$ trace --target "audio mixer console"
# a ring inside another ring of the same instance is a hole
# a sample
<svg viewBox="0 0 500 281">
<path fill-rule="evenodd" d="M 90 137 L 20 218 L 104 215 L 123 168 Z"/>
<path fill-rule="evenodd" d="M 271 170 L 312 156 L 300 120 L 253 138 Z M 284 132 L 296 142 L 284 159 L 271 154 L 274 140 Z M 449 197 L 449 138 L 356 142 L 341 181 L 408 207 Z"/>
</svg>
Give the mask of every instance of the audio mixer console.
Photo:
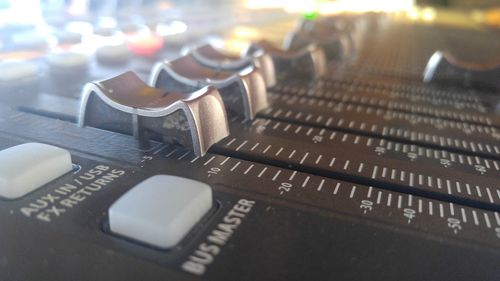
<svg viewBox="0 0 500 281">
<path fill-rule="evenodd" d="M 131 41 L 99 47 L 92 56 L 72 51 L 49 52 L 20 61 L 0 62 L 0 280 L 450 280 L 500 280 L 500 127 L 498 78 L 498 65 L 469 69 L 432 53 L 453 47 L 446 34 L 459 34 L 463 39 L 481 37 L 488 52 L 498 51 L 500 42 L 496 37 L 450 27 L 436 27 L 392 21 L 381 15 L 340 16 L 303 22 L 286 38 L 284 49 L 265 41 L 256 41 L 240 56 L 189 40 L 187 54 L 173 56 L 171 46 L 154 36 L 141 43 Z M 5 56 L 20 42 L 5 40 L 2 51 Z M 93 30 L 98 36 L 115 36 L 120 30 Z M 462 74 L 468 82 L 446 84 L 450 76 L 461 81 Z M 427 83 L 420 82 L 425 70 Z"/>
</svg>

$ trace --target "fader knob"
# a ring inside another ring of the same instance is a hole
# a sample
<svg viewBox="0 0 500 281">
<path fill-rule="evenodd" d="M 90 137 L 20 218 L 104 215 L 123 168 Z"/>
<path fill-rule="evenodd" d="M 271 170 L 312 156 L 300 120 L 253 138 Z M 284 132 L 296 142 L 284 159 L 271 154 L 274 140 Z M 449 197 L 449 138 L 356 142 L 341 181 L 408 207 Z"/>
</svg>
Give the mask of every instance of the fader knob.
<svg viewBox="0 0 500 281">
<path fill-rule="evenodd" d="M 426 83 L 447 83 L 460 84 L 466 87 L 474 87 L 482 89 L 500 89 L 500 60 L 493 61 L 486 63 L 475 63 L 462 61 L 445 52 L 437 51 L 430 58 L 423 74 L 423 81 Z"/>
<path fill-rule="evenodd" d="M 283 76 L 300 74 L 301 75 L 307 75 L 313 78 L 319 77 L 325 75 L 327 70 L 326 63 L 326 58 L 323 50 L 316 45 L 312 44 L 298 50 L 284 50 L 276 47 L 268 41 L 263 40 L 252 44 L 247 50 L 246 54 L 251 56 L 259 52 L 263 52 L 268 54 L 272 57 L 275 71 L 278 77 L 283 77 Z"/>
<path fill-rule="evenodd" d="M 252 56 L 236 56 L 215 48 L 209 44 L 190 48 L 189 52 L 197 61 L 206 66 L 219 70 L 228 70 L 232 71 L 241 70 L 251 65 L 253 65 L 259 69 L 265 81 L 267 87 L 271 87 L 276 84 L 276 80 L 274 66 L 272 59 L 270 55 L 262 51 L 255 52 Z"/>
<path fill-rule="evenodd" d="M 347 32 L 341 31 L 331 24 L 313 21 L 302 21 L 296 29 L 288 34 L 284 41 L 284 48 L 291 50 L 298 50 L 307 46 L 308 44 L 315 43 L 324 50 L 327 61 L 346 61 L 352 58 L 354 50 L 354 42 L 352 36 Z"/>
<path fill-rule="evenodd" d="M 141 144 L 146 144 L 149 139 L 157 139 L 180 144 L 192 150 L 196 155 L 201 156 L 205 154 L 210 146 L 227 136 L 229 133 L 227 117 L 223 102 L 215 87 L 204 87 L 199 90 L 188 93 L 182 93 L 157 89 L 147 86 L 134 72 L 127 72 L 113 78 L 97 82 L 87 83 L 83 90 L 81 105 L 78 122 L 80 126 L 90 126 L 135 136 Z"/>
<path fill-rule="evenodd" d="M 150 80 L 150 85 L 158 88 L 167 89 L 171 89 L 183 92 L 193 91 L 200 88 L 211 85 L 217 87 L 224 101 L 227 110 L 237 114 L 243 113 L 246 119 L 253 119 L 258 112 L 268 106 L 266 87 L 263 77 L 256 68 L 250 65 L 243 69 L 235 72 L 222 70 L 215 70 L 200 64 L 193 56 L 189 54 L 175 60 L 159 63 L 154 66 Z"/>
</svg>

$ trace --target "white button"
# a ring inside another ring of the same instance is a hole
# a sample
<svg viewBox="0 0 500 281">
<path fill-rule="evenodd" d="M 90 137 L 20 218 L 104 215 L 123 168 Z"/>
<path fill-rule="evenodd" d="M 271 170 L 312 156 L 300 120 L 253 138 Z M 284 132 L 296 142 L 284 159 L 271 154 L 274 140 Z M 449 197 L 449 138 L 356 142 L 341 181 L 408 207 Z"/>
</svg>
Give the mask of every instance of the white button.
<svg viewBox="0 0 500 281">
<path fill-rule="evenodd" d="M 161 248 L 169 248 L 176 245 L 189 231 L 212 207 L 212 192 L 210 186 L 201 182 L 180 177 L 165 175 L 156 175 L 145 180 L 137 185 L 122 196 L 108 210 L 110 230 L 114 233 L 146 243 Z"/>
<path fill-rule="evenodd" d="M 11 39 L 17 49 L 43 50 L 48 47 L 48 38 L 46 35 L 40 34 L 33 32 L 26 32 L 24 33 L 14 34 L 12 38 Z"/>
<path fill-rule="evenodd" d="M 33 63 L 27 62 L 10 61 L 0 62 L 0 83 L 8 83 L 12 84 L 17 82 L 22 83 L 22 82 L 35 80 L 39 74 L 39 69 L 37 65 Z"/>
<path fill-rule="evenodd" d="M 126 64 L 130 58 L 131 54 L 128 48 L 124 43 L 119 45 L 106 45 L 101 47 L 96 50 L 96 57 L 99 63 L 104 64 Z"/>
<path fill-rule="evenodd" d="M 67 69 L 79 69 L 84 68 L 87 66 L 89 59 L 87 55 L 79 53 L 66 51 L 68 52 L 53 53 L 47 56 L 47 62 L 51 67 Z"/>
<path fill-rule="evenodd" d="M 19 198 L 53 180 L 72 170 L 72 165 L 70 153 L 66 150 L 50 145 L 38 143 L 27 143 L 19 145 L 0 151 L 0 196 L 5 198 L 12 199 Z"/>
</svg>

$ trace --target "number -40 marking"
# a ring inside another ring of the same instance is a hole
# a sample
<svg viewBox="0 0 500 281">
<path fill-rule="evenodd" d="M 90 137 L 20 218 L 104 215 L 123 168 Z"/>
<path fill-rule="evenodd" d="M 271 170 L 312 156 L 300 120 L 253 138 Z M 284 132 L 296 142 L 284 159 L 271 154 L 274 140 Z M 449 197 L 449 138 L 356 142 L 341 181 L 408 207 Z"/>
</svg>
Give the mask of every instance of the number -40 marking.
<svg viewBox="0 0 500 281">
<path fill-rule="evenodd" d="M 457 235 L 458 231 L 462 230 L 461 221 L 459 219 L 453 218 L 452 219 L 451 217 L 447 219 L 447 224 L 450 229 L 451 228 L 455 235 L 456 233 Z"/>
<path fill-rule="evenodd" d="M 413 209 L 409 208 L 405 208 L 403 211 L 403 215 L 408 219 L 408 223 L 412 223 L 411 222 L 416 216 L 416 211 Z"/>
</svg>

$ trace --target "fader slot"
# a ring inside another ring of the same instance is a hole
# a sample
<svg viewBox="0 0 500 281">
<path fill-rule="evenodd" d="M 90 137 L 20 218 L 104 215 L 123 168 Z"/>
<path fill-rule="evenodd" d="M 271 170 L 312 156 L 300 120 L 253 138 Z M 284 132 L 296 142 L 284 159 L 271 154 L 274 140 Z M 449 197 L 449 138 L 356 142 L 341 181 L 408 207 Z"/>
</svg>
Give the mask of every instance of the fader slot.
<svg viewBox="0 0 500 281">
<path fill-rule="evenodd" d="M 322 144 L 306 144 L 298 140 L 272 137 L 268 135 L 252 133 L 245 129 L 238 129 L 242 125 L 238 122 L 231 127 L 233 134 L 213 147 L 212 152 L 234 157 L 296 170 L 313 174 L 345 180 L 356 183 L 365 184 L 402 192 L 494 210 L 500 210 L 500 192 L 497 188 L 496 178 L 476 175 L 465 175 L 459 171 L 449 169 L 445 169 L 437 164 L 425 166 L 419 165 L 403 160 L 398 160 L 377 156 L 361 154 L 345 149 L 339 140 L 338 150 L 335 145 L 329 144 L 330 149 L 326 153 Z"/>
<path fill-rule="evenodd" d="M 379 158 L 381 162 L 392 159 L 405 162 L 411 165 L 432 166 L 438 169 L 453 170 L 465 173 L 482 176 L 495 177 L 500 176 L 500 163 L 499 161 L 451 152 L 445 150 L 428 148 L 421 146 L 385 140 L 380 138 L 370 137 L 326 129 L 294 124 L 291 123 L 259 118 L 252 122 L 252 126 L 248 129 L 251 133 L 296 140 L 304 143 L 310 145 L 323 147 L 325 150 L 329 148 L 334 148 L 338 150 L 350 151 L 354 154 L 362 156 L 367 155 Z"/>
<path fill-rule="evenodd" d="M 453 93 L 430 88 L 427 91 L 423 90 L 415 90 L 411 91 L 402 89 L 390 89 L 377 87 L 376 85 L 364 85 L 360 82 L 350 83 L 334 82 L 327 80 L 321 80 L 311 83 L 307 83 L 307 81 L 299 82 L 300 81 L 278 85 L 272 90 L 274 90 L 286 93 L 300 94 L 307 90 L 309 95 L 330 99 L 332 98 L 337 99 L 341 98 L 345 99 L 349 96 L 353 96 L 353 98 L 374 98 L 381 99 L 385 101 L 391 101 L 416 104 L 422 106 L 431 106 L 437 109 L 464 110 L 469 110 L 476 113 L 484 113 L 488 110 L 484 105 L 485 102 L 477 96 L 467 97 L 467 98 L 459 93 Z"/>
<path fill-rule="evenodd" d="M 336 87 L 337 85 L 343 88 L 356 87 L 360 87 L 368 91 L 389 91 L 397 93 L 403 93 L 409 95 L 425 96 L 432 97 L 447 98 L 451 101 L 457 101 L 487 104 L 495 100 L 494 93 L 480 91 L 476 89 L 471 89 L 449 86 L 451 87 L 441 87 L 438 85 L 432 85 L 432 86 L 424 84 L 419 81 L 408 81 L 395 78 L 392 79 L 388 78 L 384 79 L 379 77 L 366 77 L 356 78 L 344 76 L 340 79 L 336 78 L 328 78 L 322 80 L 327 87 Z"/>
<path fill-rule="evenodd" d="M 381 189 L 376 187 L 342 181 L 301 172 L 290 169 L 257 163 L 226 156 L 208 154 L 201 158 L 175 146 L 168 146 L 152 160 L 150 167 L 155 167 L 157 163 L 174 163 L 185 168 L 176 169 L 182 174 L 188 174 L 193 170 L 200 171 L 195 174 L 190 174 L 199 180 L 215 183 L 225 182 L 226 186 L 254 193 L 269 195 L 287 202 L 294 202 L 316 208 L 320 208 L 338 213 L 357 217 L 361 217 L 399 227 L 413 229 L 429 233 L 473 241 L 479 244 L 485 244 L 496 248 L 500 247 L 500 216 L 498 212 L 487 211 L 458 204 L 426 198 L 420 196 Z"/>
<path fill-rule="evenodd" d="M 6 135 L 19 137 L 24 139 L 35 140 L 39 142 L 52 144 L 64 148 L 70 149 L 74 151 L 81 152 L 101 158 L 102 157 L 121 163 L 126 166 L 136 165 L 141 162 L 144 153 L 158 149 L 161 143 L 157 142 L 151 142 L 149 148 L 140 148 L 136 140 L 130 136 L 93 128 L 79 128 L 75 124 L 42 116 L 21 112 L 2 106 L 0 106 L 0 133 Z"/>
<path fill-rule="evenodd" d="M 260 116 L 289 122 L 339 130 L 410 143 L 451 150 L 469 154 L 498 159 L 500 155 L 500 148 L 498 144 L 499 133 L 495 127 L 474 125 L 467 123 L 448 121 L 437 118 L 425 117 L 368 107 L 322 101 L 317 99 L 291 99 L 287 95 L 271 94 L 271 106 L 260 113 Z"/>
<path fill-rule="evenodd" d="M 292 83 L 285 85 L 278 85 L 272 88 L 272 91 L 299 96 L 312 97 L 316 98 L 383 108 L 393 110 L 418 114 L 422 115 L 478 124 L 500 126 L 500 118 L 492 114 L 491 110 L 483 104 L 488 103 L 477 98 L 471 101 L 467 100 L 455 100 L 453 94 L 438 96 L 432 94 L 410 93 L 404 91 L 394 90 L 380 90 L 369 88 L 351 86 L 335 87 L 326 86 L 320 82 L 314 84 L 306 88 L 307 82 L 302 83 Z"/>
<path fill-rule="evenodd" d="M 412 130 L 430 134 L 445 135 L 457 138 L 468 139 L 476 141 L 494 142 L 500 139 L 500 134 L 496 128 L 489 126 L 471 124 L 464 122 L 450 121 L 439 118 L 419 116 L 415 114 L 375 108 L 369 106 L 355 105 L 349 103 L 337 102 L 328 102 L 317 99 L 305 98 L 291 98 L 288 96 L 270 94 L 274 102 L 273 106 L 278 107 L 292 107 L 306 111 L 310 111 L 314 108 L 318 113 L 327 114 L 335 114 L 332 116 L 342 116 L 346 121 L 360 123 L 364 121 L 368 121 L 384 126 L 404 129 L 409 127 Z"/>
<path fill-rule="evenodd" d="M 493 97 L 485 93 L 473 90 L 460 88 L 447 87 L 447 88 L 425 85 L 421 83 L 403 83 L 397 79 L 396 80 L 366 79 L 350 79 L 347 77 L 340 79 L 334 79 L 330 78 L 321 80 L 327 88 L 334 87 L 338 87 L 346 89 L 354 87 L 359 87 L 361 91 L 390 92 L 392 97 L 410 97 L 414 95 L 423 97 L 449 99 L 450 101 L 465 102 L 475 104 L 480 104 Z"/>
</svg>

